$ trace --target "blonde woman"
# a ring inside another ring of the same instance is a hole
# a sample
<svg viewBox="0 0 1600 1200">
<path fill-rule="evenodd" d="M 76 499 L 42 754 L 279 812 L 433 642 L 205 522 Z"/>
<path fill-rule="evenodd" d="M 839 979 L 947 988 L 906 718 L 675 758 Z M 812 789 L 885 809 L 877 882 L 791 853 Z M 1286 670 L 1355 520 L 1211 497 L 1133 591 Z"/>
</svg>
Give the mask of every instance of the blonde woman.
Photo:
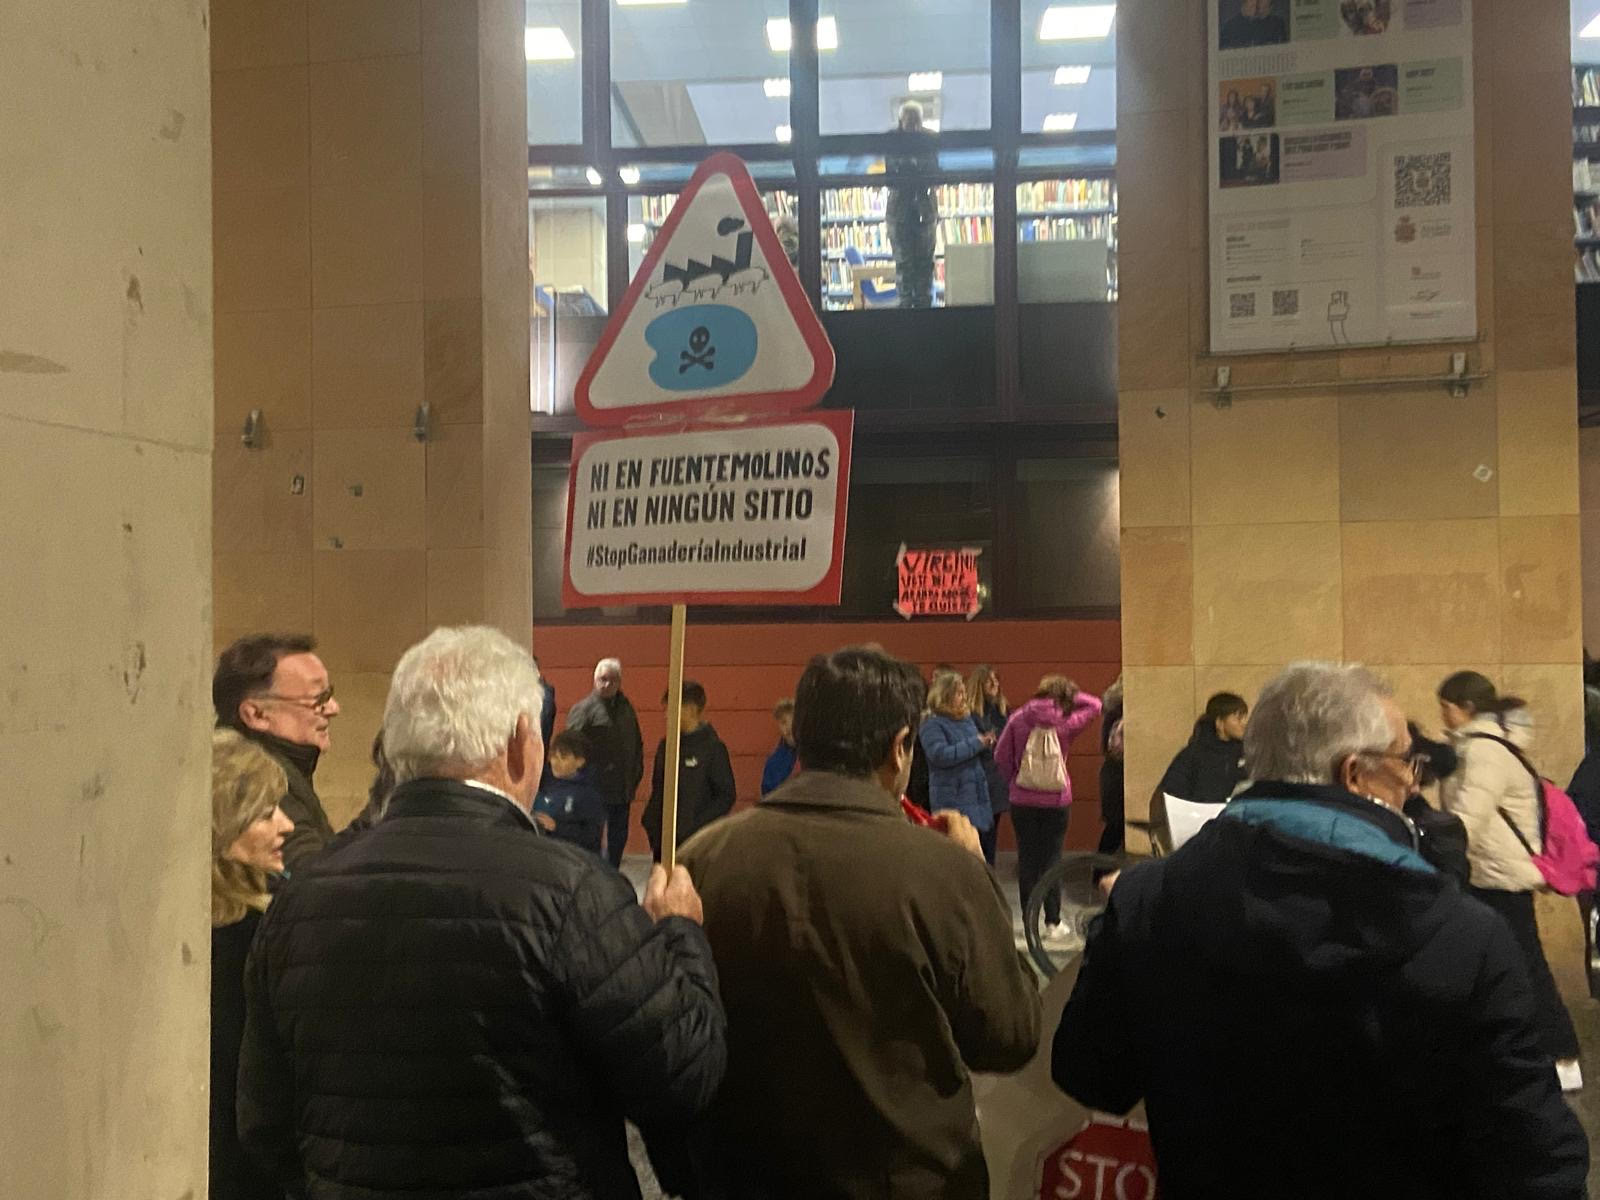
<svg viewBox="0 0 1600 1200">
<path fill-rule="evenodd" d="M 279 806 L 289 787 L 283 768 L 264 749 L 231 730 L 219 728 L 212 736 L 212 874 L 211 1085 L 210 1200 L 282 1200 L 283 1190 L 241 1150 L 236 1134 L 235 1089 L 245 1016 L 244 965 L 256 928 L 268 903 L 268 878 L 283 872 L 282 844 L 294 826 Z"/>
<path fill-rule="evenodd" d="M 966 687 L 972 718 L 980 734 L 991 734 L 997 741 L 1010 715 L 1010 707 L 997 674 L 990 665 L 980 665 L 973 670 Z M 990 807 L 994 819 L 991 829 L 982 835 L 986 859 L 992 867 L 995 863 L 995 850 L 1001 818 L 1010 808 L 1008 786 L 994 759 L 991 745 L 985 747 L 979 759 L 984 769 Z"/>
</svg>

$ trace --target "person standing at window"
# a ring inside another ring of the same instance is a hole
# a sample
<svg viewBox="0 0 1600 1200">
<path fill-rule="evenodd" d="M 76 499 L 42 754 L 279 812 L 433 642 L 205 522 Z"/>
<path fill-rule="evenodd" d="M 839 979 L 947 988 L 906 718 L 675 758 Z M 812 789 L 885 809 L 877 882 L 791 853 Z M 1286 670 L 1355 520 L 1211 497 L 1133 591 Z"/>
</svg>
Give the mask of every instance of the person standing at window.
<svg viewBox="0 0 1600 1200">
<path fill-rule="evenodd" d="M 1010 712 L 1010 705 L 1003 692 L 998 675 L 989 665 L 979 665 L 973 672 L 967 684 L 967 694 L 974 722 L 980 734 L 991 734 L 996 742 L 1003 731 Z M 990 808 L 994 819 L 992 827 L 987 832 L 979 831 L 986 859 L 991 867 L 995 865 L 995 853 L 1001 817 L 1010 809 L 1008 786 L 994 759 L 992 743 L 980 753 L 980 762 L 984 769 Z"/>
<path fill-rule="evenodd" d="M 933 302 L 933 280 L 938 218 L 936 197 L 926 177 L 939 169 L 935 135 L 925 127 L 922 106 L 910 100 L 900 110 L 896 132 L 896 151 L 885 156 L 885 173 L 890 177 L 921 176 L 917 180 L 890 184 L 887 197 L 887 226 L 896 268 L 896 285 L 900 308 L 929 308 Z"/>
</svg>

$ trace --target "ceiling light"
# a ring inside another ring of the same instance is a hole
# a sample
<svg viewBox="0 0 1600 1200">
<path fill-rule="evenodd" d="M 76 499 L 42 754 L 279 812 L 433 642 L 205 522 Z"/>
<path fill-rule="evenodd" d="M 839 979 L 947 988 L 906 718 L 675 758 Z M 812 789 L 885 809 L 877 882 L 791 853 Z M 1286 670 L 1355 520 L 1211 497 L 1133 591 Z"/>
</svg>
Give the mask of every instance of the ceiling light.
<svg viewBox="0 0 1600 1200">
<path fill-rule="evenodd" d="M 617 0 L 618 5 L 624 7 L 635 6 L 639 7 L 652 6 L 681 5 L 687 3 L 687 0 Z"/>
<path fill-rule="evenodd" d="M 635 186 L 640 182 L 641 174 L 640 169 L 636 166 L 625 166 L 618 169 L 618 174 L 621 181 L 625 186 Z"/>
<path fill-rule="evenodd" d="M 908 90 L 914 93 L 936 92 L 941 90 L 943 78 L 942 71 L 912 72 L 908 77 Z"/>
<path fill-rule="evenodd" d="M 941 124 L 938 118 L 925 118 L 923 122 L 923 128 L 929 131 L 937 133 L 941 131 Z"/>
<path fill-rule="evenodd" d="M 1085 65 L 1059 66 L 1055 73 L 1053 81 L 1056 86 L 1080 86 L 1086 84 L 1091 77 L 1092 67 Z"/>
<path fill-rule="evenodd" d="M 1046 9 L 1041 20 L 1038 37 L 1040 41 L 1081 40 L 1103 39 L 1110 35 L 1116 14 L 1116 4 L 1069 6 L 1055 5 Z"/>
<path fill-rule="evenodd" d="M 572 60 L 576 57 L 573 47 L 563 30 L 558 26 L 525 27 L 525 57 L 528 62 Z"/>
<path fill-rule="evenodd" d="M 792 47 L 792 29 L 788 18 L 771 18 L 766 23 L 766 37 L 771 51 L 779 53 L 788 53 Z M 835 50 L 838 46 L 838 35 L 836 19 L 831 16 L 820 17 L 815 28 L 818 51 Z"/>
<path fill-rule="evenodd" d="M 1075 129 L 1078 117 L 1077 112 L 1059 112 L 1046 115 L 1043 122 L 1043 131 L 1048 132 L 1058 132 L 1071 131 Z"/>
<path fill-rule="evenodd" d="M 792 141 L 792 127 L 788 124 L 780 124 L 775 129 L 775 137 L 777 142 L 786 144 Z"/>
<path fill-rule="evenodd" d="M 791 80 L 787 77 L 764 78 L 763 85 L 764 93 L 767 98 L 788 98 L 791 94 Z"/>
<path fill-rule="evenodd" d="M 1579 38 L 1591 39 L 1600 38 L 1600 16 L 1596 16 L 1587 24 L 1583 28 L 1579 34 Z"/>
<path fill-rule="evenodd" d="M 588 182 L 591 186 L 600 186 L 602 183 L 602 178 L 598 170 L 591 166 L 586 168 L 585 175 Z"/>
<path fill-rule="evenodd" d="M 641 244 L 645 241 L 647 234 L 646 226 L 641 223 L 632 223 L 627 226 L 626 232 L 627 242 L 634 244 Z"/>
</svg>

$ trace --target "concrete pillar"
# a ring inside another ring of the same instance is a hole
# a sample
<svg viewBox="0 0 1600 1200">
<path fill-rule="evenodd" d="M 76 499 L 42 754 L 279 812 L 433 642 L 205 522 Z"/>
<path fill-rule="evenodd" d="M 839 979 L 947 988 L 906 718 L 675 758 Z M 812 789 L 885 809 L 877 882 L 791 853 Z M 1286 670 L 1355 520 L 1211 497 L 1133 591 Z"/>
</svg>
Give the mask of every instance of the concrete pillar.
<svg viewBox="0 0 1600 1200">
<path fill-rule="evenodd" d="M 489 621 L 524 642 L 531 632 L 531 484 L 528 358 L 525 63 L 522 54 L 523 6 L 509 0 L 214 0 L 217 366 L 215 502 L 216 643 L 262 629 L 310 630 L 318 637 L 344 709 L 317 784 L 336 827 L 361 807 L 370 777 L 367 754 L 396 657 L 435 625 Z M 263 414 L 261 448 L 244 448 L 239 433 L 253 408 Z M 425 442 L 413 434 L 424 404 L 429 428 Z"/>
<path fill-rule="evenodd" d="M 1410 714 L 1436 727 L 1433 690 L 1453 668 L 1476 667 L 1533 703 L 1540 730 L 1536 757 L 1551 775 L 1564 780 L 1581 755 L 1580 644 L 1582 614 L 1570 194 L 1569 18 L 1566 6 L 1474 0 L 1480 342 L 1470 349 L 1471 366 L 1494 375 L 1459 401 L 1440 388 L 1259 392 L 1220 410 L 1198 392 L 1211 385 L 1217 360 L 1208 359 L 1206 23 L 1204 0 L 1124 0 L 1119 16 L 1120 346 L 1124 657 L 1127 683 L 1128 813 L 1136 819 L 1207 695 L 1222 688 L 1250 695 L 1283 663 L 1303 657 L 1366 661 L 1391 678 Z M 1234 386 L 1444 373 L 1452 346 L 1230 357 Z"/>
<path fill-rule="evenodd" d="M 0 1196 L 43 1200 L 200 1199 L 207 1189 L 209 751 L 211 347 L 210 151 L 205 0 L 76 0 L 69 4 L 24 0 L 6 5 L 0 63 L 0 513 L 0 754 L 8 779 L 0 827 Z"/>
</svg>

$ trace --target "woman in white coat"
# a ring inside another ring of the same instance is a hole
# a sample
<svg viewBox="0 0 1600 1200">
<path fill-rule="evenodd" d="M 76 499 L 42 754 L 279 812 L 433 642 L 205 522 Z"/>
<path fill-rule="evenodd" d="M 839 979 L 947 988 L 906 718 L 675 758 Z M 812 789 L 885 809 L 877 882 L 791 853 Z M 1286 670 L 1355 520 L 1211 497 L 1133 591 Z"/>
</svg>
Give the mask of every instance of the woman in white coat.
<svg viewBox="0 0 1600 1200">
<path fill-rule="evenodd" d="M 1555 1062 L 1564 1088 L 1571 1091 L 1583 1085 L 1578 1063 L 1579 1043 L 1571 1019 L 1561 1000 L 1540 941 L 1533 896 L 1546 885 L 1527 848 L 1541 849 L 1541 804 L 1536 777 L 1526 763 L 1532 740 L 1532 724 L 1523 700 L 1500 696 L 1488 677 L 1465 670 L 1447 678 L 1438 690 L 1441 716 L 1458 753 L 1460 768 L 1440 784 L 1443 808 L 1462 821 L 1467 833 L 1471 893 L 1503 916 L 1517 939 L 1528 969 L 1543 1047 Z"/>
</svg>

